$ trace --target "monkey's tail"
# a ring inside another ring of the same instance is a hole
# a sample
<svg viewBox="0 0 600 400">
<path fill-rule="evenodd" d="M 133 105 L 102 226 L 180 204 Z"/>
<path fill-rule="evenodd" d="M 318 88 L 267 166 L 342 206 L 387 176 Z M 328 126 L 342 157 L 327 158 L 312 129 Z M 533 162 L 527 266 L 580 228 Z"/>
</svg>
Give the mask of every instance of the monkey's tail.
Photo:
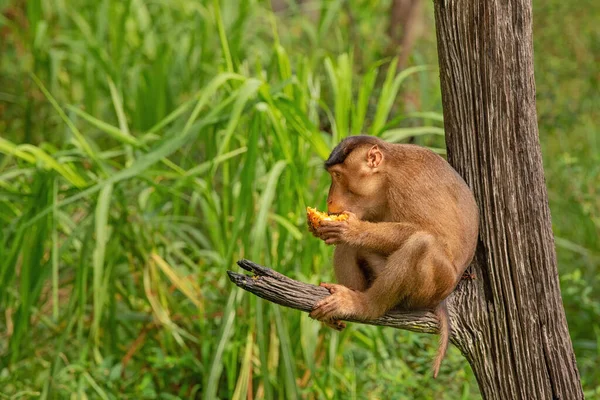
<svg viewBox="0 0 600 400">
<path fill-rule="evenodd" d="M 439 346 L 437 354 L 433 364 L 433 375 L 436 379 L 443 359 L 447 350 L 449 341 L 450 331 L 450 323 L 446 301 L 445 299 L 438 305 L 434 311 L 439 321 L 440 338 L 439 342 Z"/>
</svg>

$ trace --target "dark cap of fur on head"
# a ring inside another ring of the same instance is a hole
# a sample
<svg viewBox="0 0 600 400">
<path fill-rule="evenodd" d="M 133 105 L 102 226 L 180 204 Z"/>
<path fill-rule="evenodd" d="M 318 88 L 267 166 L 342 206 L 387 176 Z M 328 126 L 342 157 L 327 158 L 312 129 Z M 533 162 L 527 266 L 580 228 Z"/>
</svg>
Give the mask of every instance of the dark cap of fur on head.
<svg viewBox="0 0 600 400">
<path fill-rule="evenodd" d="M 365 135 L 358 135 L 356 136 L 351 136 L 344 139 L 334 148 L 329 157 L 324 163 L 324 167 L 327 169 L 335 165 L 343 163 L 347 157 L 353 150 L 362 145 L 368 144 L 371 145 L 381 145 L 381 140 L 377 137 Z"/>
</svg>

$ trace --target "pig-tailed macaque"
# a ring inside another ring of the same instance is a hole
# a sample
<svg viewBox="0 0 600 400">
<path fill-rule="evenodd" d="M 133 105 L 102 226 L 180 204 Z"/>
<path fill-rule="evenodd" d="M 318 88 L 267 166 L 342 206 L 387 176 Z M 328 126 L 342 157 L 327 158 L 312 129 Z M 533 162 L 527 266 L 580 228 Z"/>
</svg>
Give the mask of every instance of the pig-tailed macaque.
<svg viewBox="0 0 600 400">
<path fill-rule="evenodd" d="M 376 319 L 395 307 L 406 310 L 433 309 L 439 320 L 440 328 L 440 346 L 432 368 L 436 377 L 448 345 L 450 326 L 445 299 L 454 289 L 474 256 L 478 234 L 478 209 L 472 193 L 462 178 L 445 160 L 428 149 L 413 145 L 392 144 L 372 136 L 353 136 L 345 139 L 334 149 L 324 165 L 332 179 L 327 201 L 328 213 L 348 213 L 348 219 L 344 221 L 324 221 L 317 227 L 311 229 L 313 234 L 328 244 L 336 245 L 333 264 L 338 284 L 321 283 L 332 294 L 316 304 L 310 316 L 340 331 L 346 326 L 339 320 L 351 317 L 362 320 Z"/>
</svg>

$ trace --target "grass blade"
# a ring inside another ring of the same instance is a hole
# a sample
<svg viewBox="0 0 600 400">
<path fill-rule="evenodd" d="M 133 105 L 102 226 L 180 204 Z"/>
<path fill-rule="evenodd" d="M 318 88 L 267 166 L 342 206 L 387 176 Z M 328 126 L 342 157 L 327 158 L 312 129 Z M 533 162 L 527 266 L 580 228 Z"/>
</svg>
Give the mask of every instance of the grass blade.
<svg viewBox="0 0 600 400">
<path fill-rule="evenodd" d="M 120 142 L 128 144 L 138 147 L 142 144 L 138 140 L 129 133 L 113 126 L 90 115 L 84 111 L 80 109 L 73 106 L 67 106 L 69 110 L 73 112 L 84 119 L 88 122 L 93 126 L 106 133 L 112 137 Z"/>
<path fill-rule="evenodd" d="M 102 319 L 104 306 L 107 302 L 106 293 L 104 286 L 106 269 L 105 262 L 106 247 L 109 237 L 109 227 L 108 223 L 111 198 L 113 188 L 113 184 L 107 184 L 101 189 L 99 194 L 95 212 L 95 227 L 96 245 L 93 252 L 92 265 L 93 263 L 93 282 L 92 286 L 93 300 L 93 310 L 92 335 L 95 345 L 96 350 L 100 343 L 100 324 Z"/>
<path fill-rule="evenodd" d="M 430 126 L 422 126 L 420 127 L 403 128 L 391 129 L 383 132 L 381 136 L 385 140 L 396 143 L 407 139 L 413 137 L 428 135 L 433 135 L 444 136 L 444 129 L 438 127 Z"/>
</svg>

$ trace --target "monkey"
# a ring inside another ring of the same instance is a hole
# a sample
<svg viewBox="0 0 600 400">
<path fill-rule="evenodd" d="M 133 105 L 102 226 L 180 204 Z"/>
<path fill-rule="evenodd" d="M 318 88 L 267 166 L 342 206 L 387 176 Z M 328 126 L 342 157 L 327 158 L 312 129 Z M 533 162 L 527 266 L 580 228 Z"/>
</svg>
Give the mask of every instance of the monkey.
<svg viewBox="0 0 600 400">
<path fill-rule="evenodd" d="M 437 377 L 441 363 L 447 349 L 451 329 L 446 302 L 447 296 L 454 290 L 474 256 L 478 238 L 479 212 L 473 193 L 458 173 L 439 155 L 426 148 L 410 144 L 393 144 L 373 136 L 360 135 L 347 137 L 334 148 L 323 166 L 332 178 L 327 199 L 327 211 L 332 214 L 348 214 L 346 221 L 323 221 L 319 227 L 311 228 L 311 233 L 329 245 L 335 245 L 333 264 L 337 284 L 321 283 L 331 294 L 316 303 L 309 316 L 341 331 L 345 326 L 341 319 L 371 320 L 382 316 L 396 306 L 406 310 L 433 309 L 439 321 L 440 331 L 440 343 L 437 355 L 433 363 L 433 377 Z"/>
</svg>

